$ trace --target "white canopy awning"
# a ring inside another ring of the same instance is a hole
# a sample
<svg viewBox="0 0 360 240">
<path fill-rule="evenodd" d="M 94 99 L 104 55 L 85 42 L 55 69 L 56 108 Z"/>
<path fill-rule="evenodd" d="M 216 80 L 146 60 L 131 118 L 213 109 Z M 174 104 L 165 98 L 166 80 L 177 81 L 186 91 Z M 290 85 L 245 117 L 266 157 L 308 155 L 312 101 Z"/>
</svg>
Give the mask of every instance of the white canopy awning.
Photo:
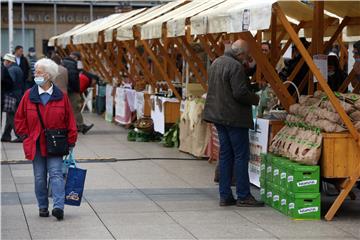
<svg viewBox="0 0 360 240">
<path fill-rule="evenodd" d="M 94 25 L 85 31 L 82 32 L 73 36 L 73 40 L 74 44 L 91 43 L 95 43 L 98 41 L 98 37 L 99 33 L 100 32 L 106 29 L 124 21 L 136 15 L 145 10 L 145 8 L 141 8 L 143 9 L 139 9 L 124 13 L 113 14 L 111 15 L 101 24 Z"/>
<path fill-rule="evenodd" d="M 226 0 L 212 0 L 208 1 L 196 0 L 184 5 L 179 7 L 174 10 L 155 19 L 150 21 L 145 24 L 141 26 L 141 39 L 151 39 L 160 38 L 162 34 L 162 27 L 163 23 L 167 23 L 167 37 L 181 36 L 185 35 L 185 21 L 186 19 L 212 7 Z"/>
<path fill-rule="evenodd" d="M 229 33 L 247 31 L 254 31 L 270 28 L 272 5 L 275 1 L 271 0 L 246 1 L 240 0 L 228 0 L 195 16 L 190 19 L 191 27 L 191 34 L 198 35 L 198 34 L 219 33 L 224 32 Z"/>
<path fill-rule="evenodd" d="M 67 33 L 72 32 L 73 32 L 78 29 L 85 25 L 86 24 L 80 24 L 78 25 L 77 25 L 68 31 L 58 35 L 51 37 L 48 42 L 48 46 L 55 46 L 55 40 Z"/>
<path fill-rule="evenodd" d="M 106 21 L 107 17 L 103 18 L 101 18 L 87 24 L 73 31 L 69 31 L 65 33 L 58 37 L 57 41 L 59 45 L 61 45 L 64 47 L 66 47 L 66 45 L 70 44 L 71 38 L 73 35 L 78 34 L 84 31 L 85 31 L 95 25 L 100 24 L 105 21 Z"/>
<path fill-rule="evenodd" d="M 133 32 L 133 27 L 139 25 L 143 24 L 164 14 L 182 4 L 184 4 L 184 0 L 179 0 L 177 1 L 171 2 L 161 6 L 150 12 L 149 13 L 144 15 L 125 24 L 120 24 L 122 25 L 117 28 L 117 37 L 116 35 L 117 40 L 130 40 L 134 39 Z"/>
</svg>

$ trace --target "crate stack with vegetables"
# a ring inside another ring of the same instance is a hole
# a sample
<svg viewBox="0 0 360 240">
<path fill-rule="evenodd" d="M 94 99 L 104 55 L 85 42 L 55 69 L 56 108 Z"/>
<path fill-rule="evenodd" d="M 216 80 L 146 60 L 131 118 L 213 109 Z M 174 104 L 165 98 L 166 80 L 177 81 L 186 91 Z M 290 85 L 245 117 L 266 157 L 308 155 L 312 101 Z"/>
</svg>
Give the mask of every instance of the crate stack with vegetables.
<svg viewBox="0 0 360 240">
<path fill-rule="evenodd" d="M 322 148 L 322 132 L 333 133 L 347 131 L 346 127 L 338 114 L 323 92 L 318 91 L 312 96 L 301 96 L 298 103 L 291 106 L 290 111 L 286 118 L 286 124 L 271 141 L 270 150 L 270 154 L 262 156 L 261 173 L 260 181 L 262 198 L 268 205 L 293 218 L 298 219 L 320 219 L 320 191 L 319 187 L 320 177 L 320 169 L 317 165 L 321 156 Z M 335 93 L 344 109 L 354 123 L 355 127 L 360 130 L 360 95 L 354 94 L 345 94 Z"/>
</svg>

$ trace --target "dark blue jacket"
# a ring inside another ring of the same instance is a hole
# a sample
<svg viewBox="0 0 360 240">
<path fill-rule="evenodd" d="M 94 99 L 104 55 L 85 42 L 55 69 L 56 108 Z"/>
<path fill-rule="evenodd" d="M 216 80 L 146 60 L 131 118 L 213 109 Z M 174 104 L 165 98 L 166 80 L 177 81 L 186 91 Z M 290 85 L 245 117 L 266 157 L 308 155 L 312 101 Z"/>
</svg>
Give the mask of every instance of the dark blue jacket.
<svg viewBox="0 0 360 240">
<path fill-rule="evenodd" d="M 19 103 L 24 93 L 25 87 L 25 83 L 23 80 L 23 73 L 20 67 L 15 63 L 13 63 L 8 69 L 9 74 L 13 82 L 13 87 L 11 91 L 11 95 L 17 99 L 18 103 Z"/>
</svg>

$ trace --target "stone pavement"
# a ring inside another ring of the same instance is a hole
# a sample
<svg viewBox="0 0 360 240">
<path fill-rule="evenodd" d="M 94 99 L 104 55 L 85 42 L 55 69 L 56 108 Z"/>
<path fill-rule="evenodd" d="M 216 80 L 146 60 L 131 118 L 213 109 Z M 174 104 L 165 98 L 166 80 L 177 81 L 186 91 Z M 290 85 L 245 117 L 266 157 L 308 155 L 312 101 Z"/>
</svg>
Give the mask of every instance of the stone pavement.
<svg viewBox="0 0 360 240">
<path fill-rule="evenodd" d="M 80 167 L 88 170 L 83 201 L 80 207 L 65 206 L 65 221 L 57 221 L 53 218 L 39 218 L 33 187 L 32 165 L 28 163 L 14 164 L 4 162 L 1 166 L 1 239 L 167 239 L 344 239 L 360 239 L 360 201 L 347 200 L 339 213 L 332 222 L 320 221 L 294 221 L 268 207 L 258 208 L 218 207 L 217 185 L 212 182 L 214 167 L 206 161 L 194 159 L 173 149 L 164 148 L 157 143 L 126 143 L 126 131 L 120 127 L 106 123 L 98 117 L 88 116 L 86 117 L 97 125 L 93 132 L 80 138 L 76 153 L 78 157 L 120 159 L 116 161 L 93 160 L 79 163 Z M 17 154 L 19 160 L 23 157 L 15 151 L 16 147 L 21 148 L 20 144 L 6 145 L 2 146 L 9 160 Z M 331 198 L 324 198 L 323 207 L 327 208 Z M 254 188 L 253 192 L 258 198 L 258 190 Z M 360 191 L 355 192 L 360 197 Z"/>
</svg>

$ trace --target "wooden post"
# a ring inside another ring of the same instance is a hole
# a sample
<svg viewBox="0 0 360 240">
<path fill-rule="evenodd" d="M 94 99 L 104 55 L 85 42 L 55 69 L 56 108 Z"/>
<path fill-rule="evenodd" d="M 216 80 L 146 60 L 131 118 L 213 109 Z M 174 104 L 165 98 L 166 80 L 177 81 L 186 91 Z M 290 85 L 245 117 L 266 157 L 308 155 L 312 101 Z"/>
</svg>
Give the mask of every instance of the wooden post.
<svg viewBox="0 0 360 240">
<path fill-rule="evenodd" d="M 277 45 L 276 47 L 277 41 L 277 19 L 274 10 L 272 10 L 271 21 L 271 44 L 272 46 L 270 50 L 271 51 L 270 54 L 271 58 L 270 58 L 272 66 L 276 67 L 277 62 L 276 60 L 278 59 L 277 54 Z"/>
<path fill-rule="evenodd" d="M 290 95 L 286 88 L 283 84 L 274 68 L 271 64 L 267 58 L 265 58 L 260 49 L 260 45 L 254 39 L 250 32 L 244 32 L 240 34 L 241 38 L 245 40 L 249 45 L 252 55 L 261 69 L 266 79 L 270 84 L 277 95 L 283 107 L 289 112 L 289 106 L 295 103 L 294 99 Z"/>
<path fill-rule="evenodd" d="M 307 52 L 303 45 L 288 21 L 286 17 L 277 3 L 272 6 L 276 9 L 277 15 L 285 28 L 286 28 L 290 36 L 299 50 L 309 67 L 312 72 L 318 80 L 322 88 L 329 98 L 330 101 L 334 107 L 349 130 L 351 135 L 360 147 L 359 134 L 357 130 L 354 126 L 349 117 L 341 105 L 339 101 L 331 90 L 326 81 L 323 77 L 319 70 L 314 63 L 311 57 Z M 325 218 L 327 220 L 331 220 L 349 193 L 359 177 L 360 164 L 356 167 L 355 167 L 353 172 L 345 182 L 344 187 L 326 215 Z"/>
<path fill-rule="evenodd" d="M 335 32 L 329 41 L 327 42 L 326 43 L 324 47 L 324 52 L 327 52 L 332 47 L 333 43 L 337 40 L 339 35 L 347 24 L 349 23 L 350 19 L 349 17 L 345 17 L 342 21 L 341 23 L 337 28 Z"/>
<path fill-rule="evenodd" d="M 338 90 L 340 92 L 345 92 L 345 90 L 346 90 L 348 86 L 352 81 L 355 77 L 356 75 L 354 69 L 351 70 L 351 71 L 340 87 Z M 355 87 L 357 86 L 352 86 Z"/>
<path fill-rule="evenodd" d="M 214 61 L 215 60 L 217 56 L 216 55 L 211 49 L 208 44 L 208 39 L 207 41 L 206 37 L 202 36 L 199 35 L 198 37 L 201 43 L 211 60 L 212 61 Z"/>
</svg>

